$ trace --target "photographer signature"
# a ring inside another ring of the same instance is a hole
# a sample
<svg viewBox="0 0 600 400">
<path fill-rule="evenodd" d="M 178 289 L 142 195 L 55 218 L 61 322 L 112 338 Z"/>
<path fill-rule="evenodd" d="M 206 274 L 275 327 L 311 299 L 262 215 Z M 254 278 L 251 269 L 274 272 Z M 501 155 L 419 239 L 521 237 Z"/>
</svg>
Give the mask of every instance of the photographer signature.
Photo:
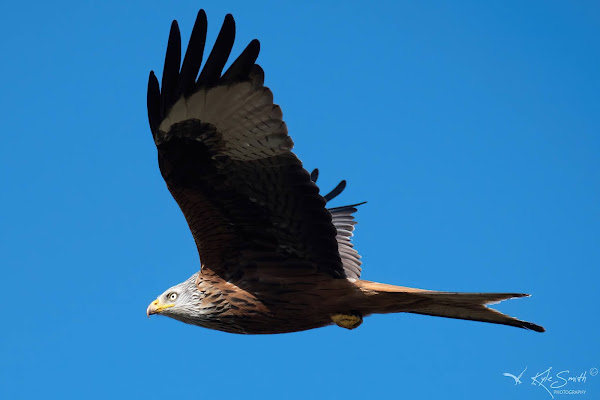
<svg viewBox="0 0 600 400">
<path fill-rule="evenodd" d="M 557 393 L 559 389 L 563 388 L 570 383 L 586 383 L 588 378 L 587 373 L 589 371 L 584 371 L 578 374 L 572 374 L 570 370 L 563 370 L 555 374 L 552 374 L 552 367 L 550 367 L 545 370 L 536 374 L 531 377 L 531 384 L 545 389 L 552 398 L 554 398 L 553 392 L 550 389 L 554 390 L 554 393 Z M 517 386 L 522 383 L 521 378 L 527 369 L 527 366 L 518 376 L 508 373 L 503 373 L 502 375 L 512 378 Z M 593 368 L 590 371 L 590 375 L 594 376 L 597 372 L 597 369 Z"/>
</svg>

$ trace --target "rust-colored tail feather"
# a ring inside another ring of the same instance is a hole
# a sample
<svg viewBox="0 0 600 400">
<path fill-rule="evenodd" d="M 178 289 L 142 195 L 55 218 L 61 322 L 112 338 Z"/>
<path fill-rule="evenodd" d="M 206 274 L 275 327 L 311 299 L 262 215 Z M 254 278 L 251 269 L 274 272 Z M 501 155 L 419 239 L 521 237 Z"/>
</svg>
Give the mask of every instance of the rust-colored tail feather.
<svg viewBox="0 0 600 400">
<path fill-rule="evenodd" d="M 494 304 L 507 299 L 530 296 L 528 294 L 516 293 L 480 293 L 446 292 L 432 291 L 391 285 L 360 280 L 355 283 L 361 289 L 368 299 L 363 310 L 366 314 L 377 313 L 392 313 L 405 312 L 450 318 L 479 321 L 513 326 L 544 333 L 544 328 L 533 323 L 516 319 L 486 306 L 490 304 Z"/>
</svg>

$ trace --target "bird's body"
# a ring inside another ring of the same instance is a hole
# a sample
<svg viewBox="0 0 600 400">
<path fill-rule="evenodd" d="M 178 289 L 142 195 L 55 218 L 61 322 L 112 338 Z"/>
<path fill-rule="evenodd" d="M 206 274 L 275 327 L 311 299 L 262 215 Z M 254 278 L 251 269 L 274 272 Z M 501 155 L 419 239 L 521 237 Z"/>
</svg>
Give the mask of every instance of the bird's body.
<svg viewBox="0 0 600 400">
<path fill-rule="evenodd" d="M 518 320 L 488 308 L 483 304 L 498 302 L 510 298 L 527 296 L 519 293 L 466 293 L 438 292 L 384 284 L 362 280 L 334 279 L 326 275 L 312 274 L 288 276 L 282 274 L 271 282 L 262 282 L 250 279 L 235 284 L 224 280 L 208 268 L 204 267 L 200 271 L 181 284 L 169 289 L 166 294 L 176 291 L 187 292 L 193 299 L 185 310 L 163 309 L 162 314 L 186 323 L 231 333 L 250 334 L 270 334 L 296 332 L 335 324 L 348 329 L 354 329 L 362 323 L 362 318 L 372 314 L 408 312 L 505 324 L 540 331 L 541 327 L 531 323 Z"/>
<path fill-rule="evenodd" d="M 316 184 L 317 173 L 309 174 L 292 151 L 293 143 L 271 92 L 264 84 L 264 72 L 255 62 L 259 51 L 258 41 L 252 41 L 226 72 L 221 73 L 231 51 L 235 34 L 233 18 L 228 15 L 204 67 L 200 70 L 206 38 L 206 15 L 200 10 L 182 65 L 179 31 L 176 22 L 172 24 L 161 87 L 151 72 L 148 88 L 148 110 L 150 125 L 157 148 L 160 169 L 170 191 L 186 217 L 201 256 L 202 267 L 196 275 L 166 291 L 148 307 L 148 314 L 162 314 L 184 322 L 226 332 L 254 334 L 295 332 L 335 324 L 348 329 L 356 328 L 369 314 L 407 312 L 496 323 L 543 331 L 540 326 L 513 318 L 486 307 L 487 304 L 525 295 L 517 293 L 459 293 L 431 291 L 383 284 L 362 280 L 360 257 L 350 241 L 355 225 L 354 214 L 359 204 L 329 209 L 325 203 L 343 190 L 345 182 L 323 197 Z"/>
<path fill-rule="evenodd" d="M 331 316 L 349 308 L 354 298 L 361 293 L 355 285 L 345 279 L 332 279 L 326 276 L 319 277 L 311 276 L 280 277 L 286 284 L 272 283 L 261 283 L 250 281 L 236 285 L 225 281 L 206 267 L 189 279 L 190 290 L 198 290 L 200 300 L 198 310 L 202 311 L 192 320 L 172 316 L 184 322 L 227 332 L 247 334 L 282 333 L 301 331 L 325 326 L 332 323 Z"/>
</svg>

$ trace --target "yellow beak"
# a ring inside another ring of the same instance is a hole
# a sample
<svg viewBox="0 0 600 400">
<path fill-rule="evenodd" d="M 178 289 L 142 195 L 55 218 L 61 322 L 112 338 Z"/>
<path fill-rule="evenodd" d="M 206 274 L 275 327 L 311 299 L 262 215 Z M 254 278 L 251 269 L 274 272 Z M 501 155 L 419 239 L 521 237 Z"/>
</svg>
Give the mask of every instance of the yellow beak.
<svg viewBox="0 0 600 400">
<path fill-rule="evenodd" d="M 174 306 L 174 304 L 160 304 L 160 300 L 156 299 L 148 306 L 147 311 L 147 316 L 149 317 L 150 315 L 159 313 L 164 310 L 164 309 L 169 308 Z"/>
</svg>

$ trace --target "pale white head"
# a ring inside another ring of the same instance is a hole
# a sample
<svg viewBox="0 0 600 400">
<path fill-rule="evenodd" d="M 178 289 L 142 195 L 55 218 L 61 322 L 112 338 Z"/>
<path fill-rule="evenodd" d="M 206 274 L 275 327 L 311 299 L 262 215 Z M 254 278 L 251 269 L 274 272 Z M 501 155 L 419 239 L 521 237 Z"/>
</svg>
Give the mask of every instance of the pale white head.
<svg viewBox="0 0 600 400">
<path fill-rule="evenodd" d="M 196 284 L 198 272 L 185 281 L 168 289 L 160 295 L 147 307 L 147 316 L 158 314 L 179 320 L 183 322 L 198 325 L 203 316 L 201 300 L 204 294 L 198 288 Z"/>
</svg>

